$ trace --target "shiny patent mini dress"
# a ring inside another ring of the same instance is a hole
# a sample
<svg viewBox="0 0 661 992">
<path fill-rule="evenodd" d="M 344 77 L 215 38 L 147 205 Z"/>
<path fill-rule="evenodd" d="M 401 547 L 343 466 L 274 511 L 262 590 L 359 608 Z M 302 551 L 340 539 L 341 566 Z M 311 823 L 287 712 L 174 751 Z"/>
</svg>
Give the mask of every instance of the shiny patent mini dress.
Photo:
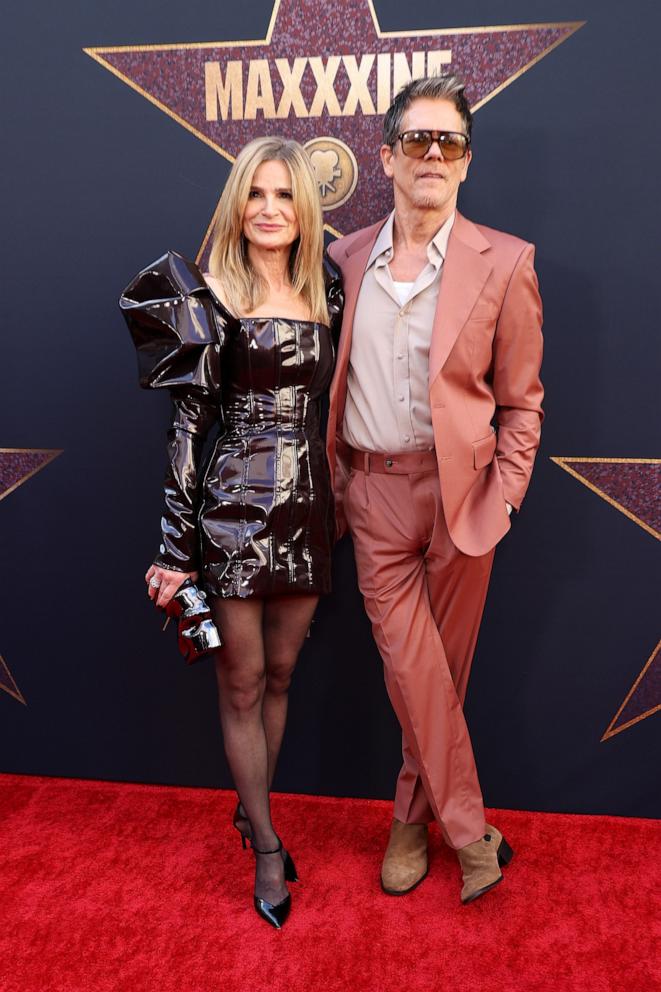
<svg viewBox="0 0 661 992">
<path fill-rule="evenodd" d="M 165 483 L 165 510 L 161 521 L 162 541 L 155 563 L 169 569 L 198 572 L 211 595 L 241 597 L 304 593 L 321 594 L 330 591 L 330 558 L 334 535 L 334 515 L 330 479 L 319 422 L 320 400 L 331 382 L 334 360 L 333 336 L 341 315 L 342 297 L 338 273 L 328 261 L 324 262 L 331 327 L 316 322 L 279 318 L 238 318 L 230 314 L 212 292 L 196 265 L 172 251 L 138 274 L 122 295 L 120 305 L 137 349 L 141 385 L 147 388 L 168 388 L 175 411 L 168 444 L 169 461 Z M 213 431 L 217 435 L 209 450 L 202 452 Z"/>
</svg>

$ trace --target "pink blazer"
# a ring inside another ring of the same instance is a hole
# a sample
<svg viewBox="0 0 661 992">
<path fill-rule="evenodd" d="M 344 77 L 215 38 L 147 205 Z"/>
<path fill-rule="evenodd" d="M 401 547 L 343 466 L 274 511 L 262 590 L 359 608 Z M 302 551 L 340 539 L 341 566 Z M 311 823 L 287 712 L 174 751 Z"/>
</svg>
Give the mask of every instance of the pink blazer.
<svg viewBox="0 0 661 992">
<path fill-rule="evenodd" d="M 444 513 L 453 542 L 462 552 L 476 557 L 489 551 L 510 529 L 506 500 L 518 510 L 526 493 L 540 439 L 543 390 L 539 376 L 542 354 L 542 308 L 534 266 L 534 246 L 510 235 L 475 224 L 457 213 L 448 245 L 433 328 L 429 360 L 429 394 Z M 340 535 L 347 529 L 341 501 L 348 476 L 347 444 L 341 439 L 355 307 L 368 258 L 384 220 L 332 243 L 328 253 L 344 275 L 345 306 L 334 379 L 331 386 L 327 449 L 336 501 L 337 528 Z"/>
</svg>

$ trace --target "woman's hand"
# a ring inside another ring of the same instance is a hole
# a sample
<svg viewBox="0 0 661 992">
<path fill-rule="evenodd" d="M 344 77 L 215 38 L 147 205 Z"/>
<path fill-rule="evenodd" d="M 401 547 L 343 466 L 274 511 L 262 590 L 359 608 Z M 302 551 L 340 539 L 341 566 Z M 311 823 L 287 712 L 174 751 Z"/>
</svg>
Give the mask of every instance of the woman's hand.
<svg viewBox="0 0 661 992">
<path fill-rule="evenodd" d="M 149 597 L 157 607 L 165 608 L 168 604 L 179 587 L 188 577 L 197 582 L 198 572 L 192 572 L 188 573 L 166 569 L 153 564 L 146 573 L 145 578 L 147 584 Z M 152 578 L 158 582 L 158 586 L 151 584 Z"/>
</svg>

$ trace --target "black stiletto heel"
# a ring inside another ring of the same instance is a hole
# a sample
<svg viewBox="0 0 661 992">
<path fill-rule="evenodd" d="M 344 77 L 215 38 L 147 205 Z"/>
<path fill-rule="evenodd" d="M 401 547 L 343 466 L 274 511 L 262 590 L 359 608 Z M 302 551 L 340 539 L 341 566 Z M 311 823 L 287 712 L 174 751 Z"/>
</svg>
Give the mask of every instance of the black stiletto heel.
<svg viewBox="0 0 661 992">
<path fill-rule="evenodd" d="M 291 907 L 291 895 L 288 893 L 286 897 L 280 902 L 272 905 L 269 901 L 255 895 L 254 898 L 254 906 L 257 913 L 267 922 L 276 929 L 281 929 L 289 915 Z M 251 843 L 251 849 L 255 855 L 268 855 L 277 854 L 281 855 L 282 849 L 282 843 L 278 839 L 278 847 L 270 851 L 263 851 L 258 849 Z"/>
<path fill-rule="evenodd" d="M 247 817 L 240 814 L 241 804 L 239 801 L 235 810 L 232 821 L 234 828 L 240 833 L 242 846 L 243 850 L 247 849 L 247 841 L 251 839 L 250 823 Z M 244 821 L 248 826 L 248 832 L 244 831 L 239 825 L 239 821 Z"/>
</svg>

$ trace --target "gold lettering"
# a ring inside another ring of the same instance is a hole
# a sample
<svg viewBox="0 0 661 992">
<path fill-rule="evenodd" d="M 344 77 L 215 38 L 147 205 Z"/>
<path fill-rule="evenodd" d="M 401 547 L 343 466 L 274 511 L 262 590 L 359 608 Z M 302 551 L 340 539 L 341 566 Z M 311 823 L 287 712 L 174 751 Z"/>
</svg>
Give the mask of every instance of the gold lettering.
<svg viewBox="0 0 661 992">
<path fill-rule="evenodd" d="M 250 60 L 249 65 L 244 114 L 245 118 L 254 120 L 257 115 L 257 111 L 261 110 L 265 119 L 273 119 L 276 114 L 268 60 Z"/>
<path fill-rule="evenodd" d="M 341 56 L 329 56 L 325 68 L 321 57 L 314 57 L 309 59 L 309 63 L 317 83 L 317 89 L 309 113 L 310 118 L 321 116 L 325 105 L 330 116 L 341 116 L 341 111 L 333 85 L 341 60 Z"/>
<path fill-rule="evenodd" d="M 238 61 L 229 61 L 226 66 L 225 80 L 223 81 L 219 62 L 205 62 L 205 81 L 206 117 L 207 121 L 217 121 L 219 107 L 222 120 L 226 120 L 231 107 L 232 119 L 243 119 L 243 90 L 242 63 Z"/>
<path fill-rule="evenodd" d="M 377 55 L 377 113 L 382 114 L 388 110 L 391 100 L 391 55 L 388 53 Z"/>
<path fill-rule="evenodd" d="M 376 111 L 368 87 L 368 78 L 375 60 L 375 54 L 361 56 L 360 66 L 354 55 L 343 55 L 343 62 L 350 83 L 350 87 L 343 111 L 344 116 L 354 115 L 359 105 L 365 115 L 374 115 Z"/>
<path fill-rule="evenodd" d="M 431 51 L 427 53 L 427 76 L 437 75 L 442 72 L 442 66 L 448 65 L 451 61 L 451 50 L 440 50 L 436 51 Z"/>
<path fill-rule="evenodd" d="M 285 119 L 293 112 L 297 118 L 319 117 L 325 112 L 332 116 L 354 116 L 358 111 L 365 115 L 381 114 L 386 112 L 394 95 L 411 80 L 440 73 L 452 61 L 451 49 L 426 52 L 413 52 L 410 56 L 403 52 L 355 55 L 320 57 L 295 57 L 292 62 L 284 58 L 274 59 L 283 90 L 276 110 L 269 62 L 265 59 L 249 60 L 244 108 L 243 89 L 243 62 L 230 60 L 224 67 L 224 77 L 220 62 L 205 62 L 205 86 L 206 120 L 213 121 L 233 119 L 256 119 L 259 110 L 265 119 Z M 318 86 L 309 110 L 301 91 L 301 85 L 308 63 Z M 350 84 L 344 108 L 340 107 L 335 89 L 335 79 L 342 62 Z M 376 107 L 370 91 L 370 79 L 376 60 Z"/>
<path fill-rule="evenodd" d="M 406 53 L 395 53 L 393 61 L 393 95 L 396 95 L 402 87 L 406 85 L 414 79 L 425 77 L 425 52 L 412 52 L 410 68 L 408 62 Z"/>
<path fill-rule="evenodd" d="M 296 117 L 303 118 L 308 116 L 308 111 L 300 91 L 300 85 L 307 62 L 307 58 L 296 57 L 291 69 L 288 60 L 280 58 L 276 59 L 275 63 L 283 85 L 283 92 L 276 113 L 276 118 L 287 118 L 292 107 Z"/>
</svg>

